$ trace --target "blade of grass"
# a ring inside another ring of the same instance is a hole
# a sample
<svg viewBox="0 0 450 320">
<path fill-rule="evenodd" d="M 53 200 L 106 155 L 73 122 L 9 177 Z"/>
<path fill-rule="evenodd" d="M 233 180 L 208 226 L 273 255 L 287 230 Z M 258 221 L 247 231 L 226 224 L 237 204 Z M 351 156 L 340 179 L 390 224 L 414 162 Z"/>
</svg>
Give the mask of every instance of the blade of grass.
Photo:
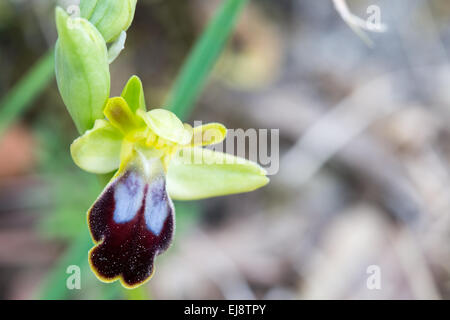
<svg viewBox="0 0 450 320">
<path fill-rule="evenodd" d="M 189 56 L 183 66 L 175 82 L 173 89 L 166 102 L 166 106 L 179 117 L 182 119 L 192 112 L 193 106 L 205 84 L 209 74 L 220 54 L 235 25 L 238 16 L 247 2 L 247 0 L 226 0 L 210 22 L 201 37 L 196 43 Z"/>
<path fill-rule="evenodd" d="M 53 49 L 49 49 L 51 50 L 38 60 L 36 63 L 28 72 L 0 101 L 0 137 L 4 131 L 33 101 L 47 86 L 54 76 L 54 58 Z"/>
</svg>

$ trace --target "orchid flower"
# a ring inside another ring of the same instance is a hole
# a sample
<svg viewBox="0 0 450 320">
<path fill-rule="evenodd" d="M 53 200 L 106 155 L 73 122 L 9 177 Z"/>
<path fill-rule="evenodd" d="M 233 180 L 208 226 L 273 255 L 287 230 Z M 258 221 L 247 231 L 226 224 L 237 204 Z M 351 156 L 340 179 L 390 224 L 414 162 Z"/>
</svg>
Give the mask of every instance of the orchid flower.
<svg viewBox="0 0 450 320">
<path fill-rule="evenodd" d="M 106 119 L 97 119 L 93 128 L 74 141 L 70 148 L 74 162 L 81 168 L 89 172 L 101 174 L 117 171 L 88 212 L 88 223 L 95 246 L 89 251 L 89 259 L 92 269 L 100 280 L 110 282 L 119 279 L 125 288 L 133 288 L 147 281 L 153 273 L 155 256 L 163 252 L 170 246 L 175 228 L 174 207 L 171 199 L 190 200 L 250 191 L 254 190 L 268 183 L 265 170 L 253 162 L 224 153 L 201 147 L 223 141 L 226 135 L 226 128 L 218 123 L 212 123 L 193 128 L 188 124 L 184 124 L 170 111 L 163 109 L 146 110 L 142 85 L 138 77 L 134 76 L 129 80 L 120 97 L 113 97 L 108 100 L 103 111 Z"/>
<path fill-rule="evenodd" d="M 203 148 L 205 146 L 222 142 L 227 134 L 226 127 L 216 122 L 193 128 L 189 124 L 184 124 L 170 111 L 163 109 L 146 110 L 142 84 L 138 77 L 132 76 L 119 97 L 110 98 L 110 79 L 109 64 L 120 52 L 124 45 L 127 30 L 133 19 L 137 0 L 81 0 L 80 4 L 82 17 L 71 17 L 61 8 L 56 9 L 56 23 L 59 37 L 56 46 L 56 76 L 58 87 L 64 102 L 81 136 L 71 144 L 71 154 L 74 161 L 79 167 L 91 173 L 112 176 L 103 191 L 88 211 L 87 218 L 94 246 L 89 253 L 89 261 L 92 269 L 99 279 L 106 282 L 119 280 L 125 288 L 133 288 L 147 281 L 153 273 L 155 257 L 170 247 L 175 227 L 175 210 L 171 199 L 191 200 L 255 190 L 268 183 L 265 170 L 255 163 L 232 155 Z"/>
</svg>

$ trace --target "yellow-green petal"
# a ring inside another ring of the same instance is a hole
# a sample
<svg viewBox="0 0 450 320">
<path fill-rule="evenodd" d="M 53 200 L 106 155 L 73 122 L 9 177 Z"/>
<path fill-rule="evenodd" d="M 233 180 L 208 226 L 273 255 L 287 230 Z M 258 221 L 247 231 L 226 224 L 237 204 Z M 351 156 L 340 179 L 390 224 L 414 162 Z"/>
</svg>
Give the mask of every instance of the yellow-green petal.
<svg viewBox="0 0 450 320">
<path fill-rule="evenodd" d="M 104 112 L 105 115 L 113 126 L 117 128 L 124 134 L 126 134 L 136 129 L 143 124 L 142 120 L 134 114 L 123 97 L 115 97 L 109 99 L 105 107 Z"/>
<path fill-rule="evenodd" d="M 157 135 L 162 138 L 175 143 L 184 145 L 191 141 L 192 135 L 192 128 L 189 126 L 185 126 L 177 116 L 173 113 L 167 110 L 163 109 L 154 109 L 145 113 L 139 109 L 137 114 L 142 118 L 150 129 Z"/>
<path fill-rule="evenodd" d="M 86 171 L 98 174 L 106 174 L 119 168 L 121 147 L 123 136 L 119 130 L 114 127 L 107 121 L 102 119 L 96 121 L 93 129 L 89 130 L 82 136 L 75 140 L 70 147 L 71 154 L 74 161 L 79 167 Z"/>
<path fill-rule="evenodd" d="M 191 141 L 190 146 L 205 146 L 222 142 L 226 138 L 227 131 L 226 127 L 219 123 L 211 123 L 204 125 L 193 128 L 193 136 Z"/>
<path fill-rule="evenodd" d="M 169 194 L 173 199 L 184 200 L 192 200 L 225 195 L 252 191 L 265 185 L 269 182 L 265 170 L 255 163 L 232 155 L 207 149 L 197 147 L 181 149 L 179 153 L 171 160 L 168 170 L 167 177 L 167 186 Z"/>
<path fill-rule="evenodd" d="M 121 95 L 126 101 L 132 112 L 135 113 L 139 109 L 146 111 L 144 92 L 142 83 L 139 77 L 135 76 L 135 75 L 130 78 L 125 87 Z"/>
</svg>

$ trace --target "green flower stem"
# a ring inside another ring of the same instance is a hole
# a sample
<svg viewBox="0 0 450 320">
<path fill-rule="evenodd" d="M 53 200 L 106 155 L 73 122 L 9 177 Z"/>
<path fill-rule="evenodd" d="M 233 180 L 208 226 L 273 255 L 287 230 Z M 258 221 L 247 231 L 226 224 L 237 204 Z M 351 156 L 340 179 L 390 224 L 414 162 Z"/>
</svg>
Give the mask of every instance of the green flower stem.
<svg viewBox="0 0 450 320">
<path fill-rule="evenodd" d="M 194 104 L 201 92 L 207 80 L 209 73 L 220 55 L 222 50 L 234 27 L 240 13 L 248 0 L 227 0 L 218 11 L 209 24 L 207 28 L 195 45 L 177 77 L 174 87 L 165 104 L 182 120 L 186 118 L 191 112 Z"/>
<path fill-rule="evenodd" d="M 0 137 L 8 126 L 18 118 L 22 112 L 23 112 L 31 105 L 34 100 L 48 85 L 54 77 L 54 50 L 52 47 L 46 54 L 39 59 L 36 63 L 10 91 L 0 101 Z"/>
<path fill-rule="evenodd" d="M 143 285 L 131 290 L 122 288 L 124 292 L 124 295 L 127 300 L 149 300 L 152 298 L 151 297 L 145 285 Z M 117 282 L 116 285 L 120 285 Z"/>
</svg>

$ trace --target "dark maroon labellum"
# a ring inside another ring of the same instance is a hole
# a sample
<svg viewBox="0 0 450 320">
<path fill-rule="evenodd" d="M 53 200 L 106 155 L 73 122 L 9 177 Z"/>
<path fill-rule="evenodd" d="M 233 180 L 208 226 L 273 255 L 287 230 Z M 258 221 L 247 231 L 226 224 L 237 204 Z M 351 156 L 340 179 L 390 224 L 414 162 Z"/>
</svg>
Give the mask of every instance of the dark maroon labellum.
<svg viewBox="0 0 450 320">
<path fill-rule="evenodd" d="M 126 170 L 123 174 L 108 185 L 88 213 L 88 221 L 92 236 L 96 245 L 90 252 L 89 262 L 97 276 L 102 280 L 108 282 L 113 281 L 119 278 L 124 286 L 132 288 L 141 284 L 150 278 L 153 272 L 154 257 L 166 250 L 169 246 L 173 237 L 174 225 L 174 212 L 173 205 L 167 193 L 165 180 L 163 174 L 148 178 L 138 169 L 132 168 Z"/>
</svg>

